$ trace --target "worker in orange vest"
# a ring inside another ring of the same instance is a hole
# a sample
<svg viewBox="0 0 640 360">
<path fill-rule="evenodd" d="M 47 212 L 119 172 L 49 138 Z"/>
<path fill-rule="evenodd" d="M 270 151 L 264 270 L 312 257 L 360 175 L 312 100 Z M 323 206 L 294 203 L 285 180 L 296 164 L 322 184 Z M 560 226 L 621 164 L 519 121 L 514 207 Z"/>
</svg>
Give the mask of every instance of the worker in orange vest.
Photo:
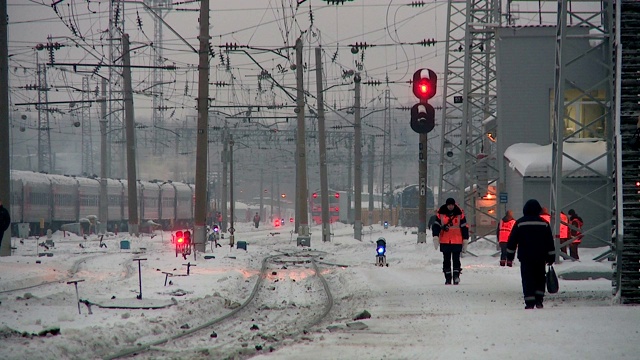
<svg viewBox="0 0 640 360">
<path fill-rule="evenodd" d="M 543 207 L 540 214 L 540 217 L 548 223 L 550 224 L 551 220 L 551 216 L 547 208 L 545 207 Z"/>
<path fill-rule="evenodd" d="M 567 246 L 562 246 L 562 245 L 570 240 L 570 233 L 568 225 L 569 223 L 569 219 L 567 215 L 563 212 L 561 210 L 560 215 L 560 237 L 561 251 L 566 254 L 567 254 Z"/>
<path fill-rule="evenodd" d="M 581 217 L 576 213 L 574 209 L 570 209 L 568 213 L 570 217 L 570 224 L 572 227 L 570 233 L 572 238 L 574 238 L 573 242 L 569 246 L 570 256 L 575 259 L 579 261 L 578 247 L 581 242 L 582 237 L 582 231 L 583 221 Z"/>
<path fill-rule="evenodd" d="M 462 251 L 466 251 L 469 237 L 469 230 L 466 219 L 462 210 L 456 203 L 453 198 L 448 198 L 445 204 L 439 208 L 436 221 L 432 226 L 432 234 L 435 249 L 439 249 L 443 254 L 443 270 L 445 277 L 445 284 L 448 285 L 452 283 L 458 286 L 460 279 L 461 267 L 460 256 Z M 453 273 L 451 269 L 453 261 Z"/>
<path fill-rule="evenodd" d="M 507 250 L 507 243 L 513 227 L 516 221 L 513 217 L 513 213 L 511 210 L 507 210 L 506 215 L 500 220 L 499 225 L 497 230 L 498 238 L 498 248 L 501 252 L 499 266 L 507 266 L 512 267 L 512 261 L 508 261 Z"/>
</svg>

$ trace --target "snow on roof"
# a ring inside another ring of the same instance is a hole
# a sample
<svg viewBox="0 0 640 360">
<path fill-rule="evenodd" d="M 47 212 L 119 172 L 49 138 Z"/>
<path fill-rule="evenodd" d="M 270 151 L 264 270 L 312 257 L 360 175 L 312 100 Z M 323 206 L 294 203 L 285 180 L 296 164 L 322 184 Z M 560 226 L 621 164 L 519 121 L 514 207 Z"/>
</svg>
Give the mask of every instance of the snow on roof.
<svg viewBox="0 0 640 360">
<path fill-rule="evenodd" d="M 570 177 L 587 177 L 596 176 L 595 171 L 604 176 L 607 172 L 607 163 L 605 154 L 606 150 L 606 142 L 601 140 L 591 139 L 583 139 L 583 141 L 577 142 L 565 142 L 563 145 L 563 175 L 571 173 Z M 524 177 L 551 177 L 552 171 L 552 144 L 546 145 L 541 145 L 530 143 L 518 143 L 508 147 L 503 156 L 509 161 L 509 166 L 520 173 Z M 568 158 L 567 154 L 583 164 L 590 163 L 588 166 L 594 171 L 584 168 L 576 171 L 581 165 Z M 592 164 L 590 162 L 597 158 Z"/>
</svg>

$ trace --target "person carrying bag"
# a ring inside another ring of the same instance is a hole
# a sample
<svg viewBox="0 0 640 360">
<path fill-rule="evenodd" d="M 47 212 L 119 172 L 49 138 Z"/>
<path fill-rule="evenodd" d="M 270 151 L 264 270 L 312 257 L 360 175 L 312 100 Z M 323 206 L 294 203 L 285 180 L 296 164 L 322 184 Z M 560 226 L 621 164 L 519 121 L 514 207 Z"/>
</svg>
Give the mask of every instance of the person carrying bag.
<svg viewBox="0 0 640 360">
<path fill-rule="evenodd" d="M 553 265 L 549 265 L 548 268 L 546 275 L 546 283 L 547 291 L 552 294 L 557 293 L 559 289 L 559 285 L 558 278 L 554 269 Z"/>
</svg>

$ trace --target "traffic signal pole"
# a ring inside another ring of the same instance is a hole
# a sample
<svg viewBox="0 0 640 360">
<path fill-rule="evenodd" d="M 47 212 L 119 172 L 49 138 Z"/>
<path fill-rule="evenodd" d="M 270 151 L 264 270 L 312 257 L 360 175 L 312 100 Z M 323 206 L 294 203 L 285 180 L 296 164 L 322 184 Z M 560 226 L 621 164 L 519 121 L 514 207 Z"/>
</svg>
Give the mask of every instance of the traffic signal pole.
<svg viewBox="0 0 640 360">
<path fill-rule="evenodd" d="M 437 76 L 431 69 L 419 69 L 414 73 L 412 81 L 412 89 L 414 94 L 420 101 L 411 108 L 411 116 L 410 125 L 413 130 L 420 134 L 419 147 L 419 193 L 418 216 L 418 243 L 426 243 L 426 215 L 427 211 L 426 206 L 427 196 L 427 134 L 432 131 L 435 125 L 435 110 L 427 101 L 436 94 Z"/>
<path fill-rule="evenodd" d="M 427 221 L 426 216 L 427 212 L 426 205 L 427 199 L 426 194 L 427 172 L 427 133 L 420 133 L 419 138 L 419 195 L 418 218 L 418 234 L 417 243 L 426 243 L 426 237 Z"/>
<path fill-rule="evenodd" d="M 362 240 L 362 181 L 361 170 L 362 160 L 361 137 L 360 95 L 360 86 L 361 80 L 360 73 L 356 73 L 354 77 L 355 89 L 354 114 L 354 185 L 354 200 L 355 204 L 354 231 L 354 238 L 358 240 Z"/>
</svg>

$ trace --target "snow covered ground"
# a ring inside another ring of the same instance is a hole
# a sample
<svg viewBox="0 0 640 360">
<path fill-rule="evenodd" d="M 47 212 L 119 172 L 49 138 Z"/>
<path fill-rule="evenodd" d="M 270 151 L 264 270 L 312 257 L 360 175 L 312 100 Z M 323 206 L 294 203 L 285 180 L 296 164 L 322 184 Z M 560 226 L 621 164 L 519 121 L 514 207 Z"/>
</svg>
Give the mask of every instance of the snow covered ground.
<svg viewBox="0 0 640 360">
<path fill-rule="evenodd" d="M 288 223 L 281 230 L 264 223 L 257 231 L 248 223 L 236 223 L 236 241 L 247 241 L 247 251 L 228 247 L 228 240 L 220 240 L 224 246 L 186 260 L 176 256 L 168 231 L 133 239 L 127 234 L 105 236 L 103 248 L 95 234 L 86 239 L 73 235 L 53 234 L 54 248 L 37 247 L 46 238 L 12 239 L 15 255 L 0 259 L 0 359 L 96 359 L 117 357 L 123 350 L 152 344 L 152 351 L 139 354 L 136 358 L 171 359 L 304 359 L 640 359 L 640 307 L 613 305 L 610 279 L 611 263 L 590 260 L 607 249 L 581 249 L 581 262 L 556 264 L 560 278 L 589 278 L 585 280 L 561 280 L 559 293 L 546 296 L 544 309 L 524 310 L 518 263 L 512 268 L 498 266 L 494 245 L 483 240 L 470 244 L 469 251 L 478 256 L 465 255 L 460 286 L 444 285 L 440 253 L 434 250 L 429 235 L 426 244 L 417 244 L 412 229 L 372 227 L 364 229 L 363 241 L 354 240 L 351 226 L 334 224 L 332 242 L 322 244 L 319 226 L 312 227 L 311 247 L 303 249 L 320 255 L 319 269 L 327 280 L 335 302 L 328 319 L 300 334 L 284 335 L 295 317 L 308 317 L 319 312 L 325 297 L 314 279 L 312 268 L 300 266 L 281 266 L 263 279 L 263 289 L 253 301 L 260 304 L 238 316 L 205 328 L 206 336 L 173 340 L 176 335 L 207 325 L 207 321 L 226 315 L 250 297 L 265 256 L 301 251 Z M 386 238 L 388 267 L 374 267 L 375 241 L 380 237 Z M 80 315 L 73 280 L 77 280 L 79 297 L 95 305 L 80 304 Z M 354 317 L 366 309 L 372 318 L 354 321 Z M 122 240 L 131 241 L 131 249 L 119 249 Z M 203 255 L 215 255 L 214 259 L 204 259 Z M 46 251 L 54 256 L 37 256 Z M 254 324 L 258 331 L 246 331 Z"/>
</svg>

